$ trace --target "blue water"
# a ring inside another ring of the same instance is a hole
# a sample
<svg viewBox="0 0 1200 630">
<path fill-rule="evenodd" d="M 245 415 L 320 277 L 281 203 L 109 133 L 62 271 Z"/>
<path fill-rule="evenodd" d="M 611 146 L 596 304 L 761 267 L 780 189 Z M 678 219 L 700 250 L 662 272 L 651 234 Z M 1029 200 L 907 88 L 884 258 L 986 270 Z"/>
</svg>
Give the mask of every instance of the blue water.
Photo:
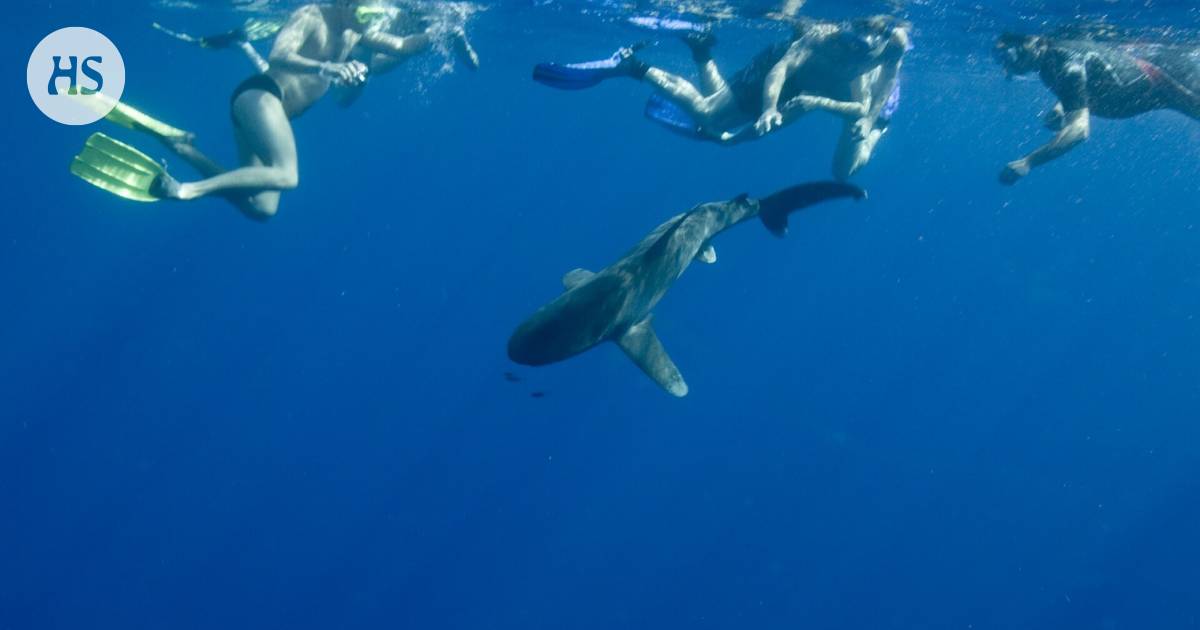
<svg viewBox="0 0 1200 630">
<path fill-rule="evenodd" d="M 511 365 L 503 349 L 514 326 L 557 293 L 565 270 L 606 266 L 662 220 L 695 204 L 827 177 L 837 124 L 818 114 L 761 141 L 726 149 L 672 136 L 640 117 L 648 87 L 620 80 L 583 93 L 555 92 L 528 80 L 535 61 L 592 59 L 638 37 L 607 5 L 494 4 L 469 25 L 484 66 L 438 75 L 441 59 L 427 57 L 373 83 L 351 110 L 325 101 L 296 122 L 302 181 L 269 224 L 248 222 L 219 200 L 137 206 L 71 178 L 66 166 L 89 132 L 100 129 L 163 156 L 152 140 L 110 125 L 69 129 L 43 118 L 14 79 L 0 137 L 6 150 L 0 257 L 0 629 L 76 628 L 932 628 L 1196 628 L 1200 605 L 1200 125 L 1164 111 L 1129 121 L 1093 120 L 1091 141 L 1009 189 L 995 182 L 1000 166 L 1047 138 L 1036 116 L 1054 101 L 1037 81 L 1007 82 L 987 57 L 989 39 L 1001 28 L 1055 26 L 1081 15 L 1182 38 L 1200 25 L 1191 3 L 935 3 L 899 7 L 917 23 L 916 50 L 905 68 L 904 101 L 872 163 L 855 179 L 872 193 L 864 204 L 831 204 L 794 218 L 786 241 L 750 223 L 720 237 L 716 266 L 693 265 L 656 311 L 655 327 L 692 388 L 683 400 L 665 395 L 610 344 L 546 369 Z M 250 69 L 238 56 L 191 49 L 148 28 L 154 20 L 203 33 L 244 19 L 216 1 L 201 10 L 75 0 L 22 6 L 1 25 L 5 76 L 19 77 L 36 42 L 59 26 L 86 25 L 108 34 L 125 56 L 128 102 L 198 134 L 200 147 L 233 163 L 227 97 Z M 784 32 L 751 16 L 723 25 L 717 59 L 733 68 Z M 687 50 L 667 37 L 645 57 L 687 73 Z M 806 14 L 838 17 L 879 7 L 812 0 Z"/>
</svg>

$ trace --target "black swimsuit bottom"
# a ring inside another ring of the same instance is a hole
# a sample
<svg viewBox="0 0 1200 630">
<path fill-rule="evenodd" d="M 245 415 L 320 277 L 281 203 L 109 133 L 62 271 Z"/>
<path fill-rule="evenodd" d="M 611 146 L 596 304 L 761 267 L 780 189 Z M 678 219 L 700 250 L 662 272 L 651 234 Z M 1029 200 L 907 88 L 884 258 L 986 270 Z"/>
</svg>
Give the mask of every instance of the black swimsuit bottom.
<svg viewBox="0 0 1200 630">
<path fill-rule="evenodd" d="M 283 98 L 283 91 L 279 84 L 274 78 L 267 74 L 257 74 L 247 78 L 238 85 L 234 90 L 230 98 L 231 114 L 235 126 L 238 126 L 238 122 L 232 111 L 233 106 L 237 99 L 243 94 L 252 90 L 257 90 L 264 91 L 273 95 L 282 102 Z"/>
</svg>

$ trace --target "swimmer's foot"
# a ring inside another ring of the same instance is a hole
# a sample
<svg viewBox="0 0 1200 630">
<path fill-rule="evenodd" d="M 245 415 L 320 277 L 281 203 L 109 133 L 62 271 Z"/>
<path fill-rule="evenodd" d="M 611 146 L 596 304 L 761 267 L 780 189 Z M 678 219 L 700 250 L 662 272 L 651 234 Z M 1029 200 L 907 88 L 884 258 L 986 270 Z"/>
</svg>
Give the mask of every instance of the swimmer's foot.
<svg viewBox="0 0 1200 630">
<path fill-rule="evenodd" d="M 157 175 L 150 185 L 148 192 L 152 195 L 161 199 L 182 200 L 185 198 L 183 194 L 183 185 L 172 177 L 165 170 Z"/>
<path fill-rule="evenodd" d="M 613 55 L 613 59 L 618 61 L 615 69 L 618 73 L 627 75 L 636 79 L 642 79 L 650 68 L 650 66 L 636 57 L 635 53 L 646 45 L 642 44 L 635 44 L 628 47 L 624 47 L 620 49 Z"/>
<path fill-rule="evenodd" d="M 709 31 L 701 32 L 689 32 L 682 36 L 681 38 L 691 51 L 693 58 L 698 62 L 705 62 L 712 58 L 712 49 L 716 42 L 716 36 Z"/>
</svg>

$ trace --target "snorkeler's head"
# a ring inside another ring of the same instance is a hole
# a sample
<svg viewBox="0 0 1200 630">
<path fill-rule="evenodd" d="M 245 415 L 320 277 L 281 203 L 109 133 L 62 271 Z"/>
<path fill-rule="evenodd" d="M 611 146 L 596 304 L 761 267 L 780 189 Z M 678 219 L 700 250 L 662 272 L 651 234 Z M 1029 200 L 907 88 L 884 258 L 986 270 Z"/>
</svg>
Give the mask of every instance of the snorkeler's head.
<svg viewBox="0 0 1200 630">
<path fill-rule="evenodd" d="M 361 27 L 372 26 L 382 21 L 393 19 L 400 11 L 390 3 L 383 0 L 336 0 L 334 6 L 343 12 L 344 19 Z"/>
<path fill-rule="evenodd" d="M 993 57 L 1002 66 L 1009 77 L 1026 74 L 1037 70 L 1041 55 L 1045 47 L 1041 37 L 1011 33 L 1005 33 L 998 38 L 993 50 Z"/>
<path fill-rule="evenodd" d="M 873 57 L 879 56 L 894 39 L 903 43 L 903 47 L 907 48 L 908 34 L 912 24 L 902 19 L 886 15 L 877 15 L 853 20 L 841 30 L 839 39 L 851 55 Z"/>
<path fill-rule="evenodd" d="M 357 2 L 354 11 L 354 18 L 361 26 L 369 26 L 381 22 L 393 20 L 399 12 L 397 8 L 389 3 L 376 1 L 378 2 Z"/>
</svg>

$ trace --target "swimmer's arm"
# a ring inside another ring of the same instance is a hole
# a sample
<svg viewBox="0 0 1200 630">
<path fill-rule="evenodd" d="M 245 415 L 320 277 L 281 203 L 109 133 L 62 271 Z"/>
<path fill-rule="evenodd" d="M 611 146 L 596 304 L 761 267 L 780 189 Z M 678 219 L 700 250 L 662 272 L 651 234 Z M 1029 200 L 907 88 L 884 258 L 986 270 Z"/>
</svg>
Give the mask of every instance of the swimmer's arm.
<svg viewBox="0 0 1200 630">
<path fill-rule="evenodd" d="M 897 30 L 893 34 L 889 45 L 900 51 L 894 60 L 885 62 L 882 66 L 881 73 L 875 86 L 869 92 L 871 96 L 870 107 L 865 117 L 871 121 L 875 121 L 879 116 L 883 108 L 895 89 L 899 79 L 899 75 L 903 59 L 904 53 L 909 47 L 909 39 L 907 33 L 902 30 Z"/>
<path fill-rule="evenodd" d="M 768 73 L 764 82 L 763 93 L 763 106 L 764 114 L 778 111 L 779 100 L 784 86 L 787 80 L 794 72 L 805 64 L 812 54 L 811 42 L 804 40 L 799 40 L 793 44 L 785 54 Z"/>
<path fill-rule="evenodd" d="M 269 58 L 270 67 L 285 69 L 295 73 L 319 74 L 325 62 L 303 56 L 299 52 L 323 19 L 319 8 L 310 4 L 295 11 L 277 35 Z"/>
<path fill-rule="evenodd" d="M 372 51 L 398 60 L 426 50 L 431 46 L 431 39 L 427 32 L 403 36 L 399 36 L 380 31 L 370 31 L 363 35 L 361 43 Z"/>
<path fill-rule="evenodd" d="M 1040 166 L 1062 156 L 1081 143 L 1088 139 L 1090 132 L 1090 117 L 1088 108 L 1082 108 L 1065 113 L 1063 127 L 1050 142 L 1034 151 L 1024 158 L 1032 168 Z"/>
<path fill-rule="evenodd" d="M 782 112 L 807 112 L 815 110 L 824 110 L 846 118 L 861 119 L 867 115 L 871 102 L 871 83 L 869 79 L 870 72 L 855 78 L 850 84 L 850 93 L 853 100 L 843 101 L 812 94 L 798 94 L 781 107 Z"/>
<path fill-rule="evenodd" d="M 1072 66 L 1067 68 L 1060 95 L 1065 112 L 1062 123 L 1062 127 L 1051 141 L 1027 155 L 1006 165 L 1000 176 L 1000 181 L 1005 184 L 1011 184 L 1029 173 L 1032 168 L 1040 166 L 1060 157 L 1088 139 L 1090 132 L 1090 112 L 1087 106 L 1086 85 L 1086 72 L 1081 66 Z"/>
<path fill-rule="evenodd" d="M 785 104 L 785 109 L 801 109 L 806 111 L 823 110 L 848 118 L 862 118 L 868 115 L 871 99 L 868 91 L 860 101 L 841 101 L 825 97 L 806 94 L 798 95 Z"/>
<path fill-rule="evenodd" d="M 1087 139 L 1090 133 L 1090 116 L 1087 107 L 1070 111 L 1065 114 L 1063 129 L 1058 132 L 1053 140 L 1024 157 L 1007 164 L 1001 172 L 1000 181 L 1004 184 L 1012 184 L 1029 173 L 1032 168 L 1042 165 L 1060 157 Z"/>
<path fill-rule="evenodd" d="M 403 58 L 379 53 L 375 53 L 371 56 L 370 65 L 371 74 L 376 75 L 385 73 L 393 69 L 405 60 Z"/>
</svg>

